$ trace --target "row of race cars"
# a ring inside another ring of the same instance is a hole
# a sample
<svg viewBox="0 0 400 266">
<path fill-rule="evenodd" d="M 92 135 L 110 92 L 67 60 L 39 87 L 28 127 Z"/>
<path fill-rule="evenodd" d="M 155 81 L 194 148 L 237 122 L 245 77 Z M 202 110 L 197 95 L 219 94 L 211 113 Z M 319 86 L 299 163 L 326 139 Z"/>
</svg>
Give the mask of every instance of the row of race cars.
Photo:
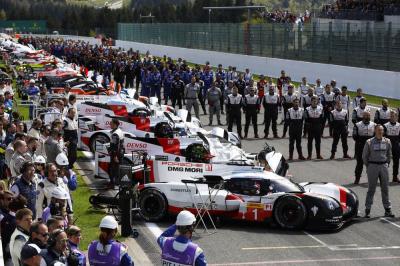
<svg viewBox="0 0 400 266">
<path fill-rule="evenodd" d="M 8 38 L 2 38 L 0 42 L 1 51 L 7 54 L 8 63 L 17 73 L 18 78 L 23 81 L 36 77 L 47 86 L 49 99 L 65 97 L 63 89 L 67 81 L 71 87 L 71 92 L 77 95 L 79 149 L 94 152 L 95 164 L 95 174 L 99 177 L 107 178 L 110 159 L 107 148 L 110 142 L 110 123 L 113 118 L 117 118 L 124 133 L 124 143 L 125 155 L 121 165 L 135 166 L 144 163 L 149 173 L 139 172 L 132 175 L 139 184 L 140 194 L 138 203 L 142 217 L 148 221 L 159 221 L 169 214 L 175 214 L 185 208 L 195 213 L 206 203 L 211 215 L 226 218 L 249 221 L 266 222 L 270 221 L 288 229 L 300 229 L 306 227 L 312 229 L 337 229 L 358 214 L 358 202 L 357 195 L 349 189 L 332 183 L 294 183 L 287 176 L 288 165 L 282 155 L 268 146 L 258 154 L 248 153 L 241 148 L 241 141 L 237 134 L 218 127 L 206 131 L 198 119 L 190 116 L 186 110 L 175 111 L 172 107 L 158 104 L 157 99 L 140 97 L 136 100 L 134 89 L 124 89 L 116 95 L 113 88 L 103 89 L 100 84 L 80 75 L 76 68 L 45 52 L 21 45 Z M 53 110 L 37 107 L 38 113 L 48 123 L 55 119 L 61 117 L 61 113 Z"/>
</svg>

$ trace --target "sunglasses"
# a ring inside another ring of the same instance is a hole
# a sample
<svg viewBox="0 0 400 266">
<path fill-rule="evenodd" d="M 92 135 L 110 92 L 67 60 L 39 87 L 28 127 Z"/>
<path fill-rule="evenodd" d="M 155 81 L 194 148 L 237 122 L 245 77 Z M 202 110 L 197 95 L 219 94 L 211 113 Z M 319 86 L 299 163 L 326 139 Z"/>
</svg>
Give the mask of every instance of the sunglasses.
<svg viewBox="0 0 400 266">
<path fill-rule="evenodd" d="M 40 235 L 44 237 L 49 237 L 49 233 L 42 233 L 44 234 L 37 233 Z"/>
</svg>

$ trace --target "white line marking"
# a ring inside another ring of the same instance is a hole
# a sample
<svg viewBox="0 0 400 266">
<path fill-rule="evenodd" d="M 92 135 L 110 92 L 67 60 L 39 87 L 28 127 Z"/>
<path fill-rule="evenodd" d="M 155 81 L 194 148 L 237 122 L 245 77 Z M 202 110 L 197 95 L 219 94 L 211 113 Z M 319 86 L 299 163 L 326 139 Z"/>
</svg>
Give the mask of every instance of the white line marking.
<svg viewBox="0 0 400 266">
<path fill-rule="evenodd" d="M 382 260 L 399 260 L 400 256 L 394 256 L 388 257 L 390 256 L 386 257 L 371 257 L 349 258 L 335 258 L 321 259 L 299 260 L 294 260 L 272 261 L 264 261 L 254 262 L 232 263 L 210 264 L 208 265 L 212 266 L 219 266 L 240 265 L 260 265 L 281 264 L 288 264 L 309 263 L 327 262 L 360 261 Z"/>
<path fill-rule="evenodd" d="M 146 226 L 151 232 L 155 237 L 156 238 L 157 238 L 164 232 L 154 223 L 145 223 Z"/>
<path fill-rule="evenodd" d="M 242 250 L 266 250 L 285 249 L 296 249 L 315 248 L 325 248 L 328 246 L 320 245 L 304 245 L 302 246 L 279 246 L 273 247 L 275 246 L 256 247 L 252 247 L 242 248 Z M 358 245 L 356 244 L 346 244 L 342 245 L 339 245 L 333 246 L 338 248 L 343 247 L 355 247 Z"/>
<path fill-rule="evenodd" d="M 385 218 L 380 218 L 380 220 L 387 221 L 385 222 L 389 223 L 398 228 L 400 228 L 400 225 L 397 224 Z"/>
<path fill-rule="evenodd" d="M 400 246 L 376 246 L 374 247 L 353 247 L 355 248 L 350 247 L 346 248 L 347 247 L 341 248 L 343 247 L 331 247 L 329 248 L 333 251 L 354 251 L 371 250 L 387 250 L 396 249 L 400 249 Z"/>
<path fill-rule="evenodd" d="M 302 232 L 304 233 L 308 236 L 310 237 L 314 240 L 322 245 L 322 246 L 327 247 L 329 246 L 326 244 L 326 243 L 314 236 L 305 231 Z"/>
</svg>

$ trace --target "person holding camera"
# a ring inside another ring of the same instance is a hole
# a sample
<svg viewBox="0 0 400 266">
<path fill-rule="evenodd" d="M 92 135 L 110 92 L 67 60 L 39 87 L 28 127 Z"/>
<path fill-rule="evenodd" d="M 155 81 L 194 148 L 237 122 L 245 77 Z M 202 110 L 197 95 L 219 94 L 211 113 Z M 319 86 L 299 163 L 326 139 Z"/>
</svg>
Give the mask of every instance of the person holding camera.
<svg viewBox="0 0 400 266">
<path fill-rule="evenodd" d="M 196 219 L 192 213 L 186 210 L 184 210 L 179 213 L 175 224 L 171 226 L 158 237 L 157 242 L 162 250 L 161 261 L 162 259 L 162 265 L 194 265 L 199 266 L 207 264 L 203 251 L 198 245 L 191 242 L 192 235 L 194 230 L 194 226 Z M 177 230 L 178 232 L 178 236 L 173 236 Z"/>
<path fill-rule="evenodd" d="M 41 216 L 43 222 L 47 223 L 48 219 L 52 217 L 53 216 L 59 216 L 64 218 L 64 227 L 69 224 L 69 222 L 67 212 L 67 202 L 66 202 L 69 198 L 69 194 L 61 187 L 56 187 L 52 190 L 50 204 L 43 210 L 42 217 Z"/>
</svg>

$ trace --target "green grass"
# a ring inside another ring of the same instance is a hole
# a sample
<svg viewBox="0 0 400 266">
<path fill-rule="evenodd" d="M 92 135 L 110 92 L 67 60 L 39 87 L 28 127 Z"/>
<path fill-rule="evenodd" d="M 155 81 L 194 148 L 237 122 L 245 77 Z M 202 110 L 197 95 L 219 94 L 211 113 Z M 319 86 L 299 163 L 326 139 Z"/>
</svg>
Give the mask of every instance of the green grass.
<svg viewBox="0 0 400 266">
<path fill-rule="evenodd" d="M 94 240 L 98 239 L 99 231 L 98 227 L 101 219 L 105 216 L 105 212 L 102 210 L 97 210 L 92 208 L 89 202 L 89 198 L 92 194 L 92 192 L 84 181 L 81 175 L 77 174 L 78 182 L 78 189 L 71 193 L 74 203 L 74 219 L 77 219 L 75 224 L 82 229 L 82 238 L 80 246 L 81 250 L 86 250 L 90 242 Z"/>
</svg>

